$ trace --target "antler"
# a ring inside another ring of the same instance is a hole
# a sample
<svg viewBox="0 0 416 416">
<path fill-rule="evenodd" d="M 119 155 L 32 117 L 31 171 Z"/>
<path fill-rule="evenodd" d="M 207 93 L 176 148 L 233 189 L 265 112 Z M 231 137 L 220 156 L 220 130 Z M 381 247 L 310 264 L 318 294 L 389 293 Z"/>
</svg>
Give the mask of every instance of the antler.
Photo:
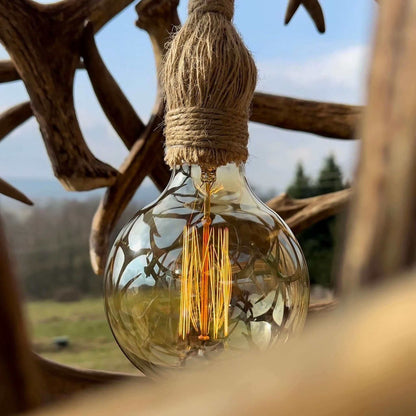
<svg viewBox="0 0 416 416">
<path fill-rule="evenodd" d="M 362 107 L 342 104 L 319 102 L 261 93 L 257 92 L 254 96 L 250 120 L 253 121 L 282 128 L 312 133 L 322 136 L 341 139 L 356 139 L 356 130 L 361 121 Z"/>
<path fill-rule="evenodd" d="M 416 130 L 415 116 L 416 112 L 416 92 L 413 81 L 416 64 L 414 51 L 416 47 L 416 28 L 414 24 L 416 17 L 415 3 L 403 0 L 381 2 L 378 30 L 369 82 L 368 107 L 364 117 L 362 132 L 363 140 L 358 169 L 358 179 L 355 186 L 356 194 L 352 201 L 347 229 L 346 246 L 350 249 L 345 251 L 339 285 L 343 293 L 353 292 L 363 285 L 372 284 L 388 277 L 392 274 L 408 270 L 416 266 L 416 238 L 415 229 L 416 207 L 416 189 L 414 182 L 416 171 L 416 148 L 415 144 Z"/>
<path fill-rule="evenodd" d="M 1 60 L 0 63 L 0 81 L 1 83 L 14 81 L 20 79 L 20 77 L 12 61 L 8 60 Z"/>
<path fill-rule="evenodd" d="M 295 234 L 300 232 L 314 224 L 322 220 L 338 213 L 346 208 L 347 204 L 351 197 L 351 189 L 346 189 L 340 191 L 309 198 L 301 199 L 293 199 L 285 193 L 274 198 L 267 202 L 267 205 L 275 211 L 284 219 Z"/>
<path fill-rule="evenodd" d="M 2 179 L 0 177 L 0 194 L 2 194 L 11 198 L 19 201 L 24 203 L 28 205 L 33 205 L 33 202 L 21 192 L 8 183 Z"/>
<path fill-rule="evenodd" d="M 286 12 L 285 19 L 284 23 L 287 25 L 301 4 L 303 5 L 311 17 L 314 22 L 317 29 L 320 33 L 325 33 L 325 22 L 323 12 L 318 0 L 289 0 Z"/>
<path fill-rule="evenodd" d="M 120 168 L 121 174 L 113 186 L 108 189 L 100 204 L 93 220 L 90 241 L 90 252 L 91 262 L 95 273 L 102 274 L 108 253 L 109 237 L 117 220 L 146 176 L 158 166 L 164 165 L 163 158 L 163 133 L 161 127 L 163 121 L 164 107 L 159 88 L 154 109 L 151 119 L 139 139 L 134 145 L 127 159 Z M 139 17 L 137 25 L 148 32 L 153 46 L 158 74 L 167 41 L 172 28 L 180 24 L 177 10 L 178 0 L 165 0 L 161 1 L 151 0 L 142 0 L 136 7 Z"/>
<path fill-rule="evenodd" d="M 7 135 L 17 127 L 28 119 L 33 115 L 31 107 L 30 102 L 25 102 L 15 106 L 0 114 L 0 141 Z"/>
<path fill-rule="evenodd" d="M 102 60 L 95 43 L 92 24 L 87 22 L 83 36 L 82 49 L 82 54 L 86 69 L 98 100 L 107 117 L 127 148 L 131 150 L 134 144 L 141 135 L 145 129 L 145 126 L 124 94 L 106 67 Z M 167 166 L 163 163 L 158 163 L 150 174 L 151 177 L 159 189 L 163 189 L 168 181 L 170 176 L 170 172 Z"/>
<path fill-rule="evenodd" d="M 81 3 L 71 0 L 49 5 L 42 5 L 28 0 L 16 0 L 12 2 L 0 0 L 0 38 L 11 56 L 18 72 L 25 84 L 30 97 L 34 114 L 37 119 L 56 176 L 68 190 L 87 190 L 112 184 L 115 180 L 117 173 L 115 169 L 95 158 L 84 141 L 75 112 L 73 100 L 73 78 L 80 59 L 79 47 L 86 19 L 91 20 L 96 31 L 133 0 L 105 0 L 97 1 L 91 0 Z"/>
</svg>

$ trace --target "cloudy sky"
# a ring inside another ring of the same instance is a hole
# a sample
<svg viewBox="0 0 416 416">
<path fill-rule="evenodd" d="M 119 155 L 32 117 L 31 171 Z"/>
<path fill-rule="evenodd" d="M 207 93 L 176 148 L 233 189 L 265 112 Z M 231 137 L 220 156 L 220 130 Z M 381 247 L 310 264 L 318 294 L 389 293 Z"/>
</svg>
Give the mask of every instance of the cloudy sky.
<svg viewBox="0 0 416 416">
<path fill-rule="evenodd" d="M 297 12 L 289 26 L 282 25 L 287 0 L 262 0 L 256 1 L 236 0 L 235 24 L 252 52 L 259 70 L 258 90 L 266 92 L 309 99 L 331 101 L 353 104 L 365 103 L 365 86 L 375 17 L 377 10 L 374 1 L 367 0 L 345 1 L 321 0 L 326 19 L 327 31 L 323 36 L 316 31 L 310 18 L 302 8 Z M 274 189 L 280 192 L 284 190 L 292 178 L 296 161 L 302 161 L 308 174 L 315 176 L 326 154 L 333 153 L 349 178 L 353 173 L 358 147 L 357 143 L 323 139 L 316 136 L 284 130 L 252 123 L 250 127 L 250 159 L 247 165 L 247 175 L 250 183 L 264 190 Z M 103 28 L 96 37 L 98 47 L 106 64 L 144 121 L 149 117 L 155 94 L 155 73 L 152 52 L 146 33 L 136 28 L 134 24 L 136 17 L 134 6 L 130 6 Z M 28 178 L 53 179 L 52 171 L 35 120 L 31 119 L 8 136 L 0 145 L 0 176 L 13 182 L 13 178 Z M 106 119 L 95 98 L 87 77 L 83 71 L 78 71 L 75 80 L 75 104 L 81 127 L 88 144 L 97 157 L 115 166 L 119 166 L 128 153 Z M 28 98 L 21 81 L 0 85 L 0 112 Z M 182 21 L 186 18 L 186 1 L 181 1 L 180 14 Z M 0 47 L 0 59 L 8 59 L 8 54 Z"/>
</svg>

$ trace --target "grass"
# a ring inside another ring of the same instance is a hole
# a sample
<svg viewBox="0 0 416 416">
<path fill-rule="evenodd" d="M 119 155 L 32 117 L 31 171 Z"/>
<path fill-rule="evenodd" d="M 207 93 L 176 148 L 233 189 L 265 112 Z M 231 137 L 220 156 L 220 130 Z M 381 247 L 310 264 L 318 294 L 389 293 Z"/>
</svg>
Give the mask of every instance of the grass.
<svg viewBox="0 0 416 416">
<path fill-rule="evenodd" d="M 28 302 L 27 307 L 27 313 L 30 324 L 34 351 L 47 358 L 64 364 L 83 368 L 134 373 L 138 371 L 127 359 L 119 349 L 112 335 L 106 320 L 102 299 L 86 299 L 76 302 L 60 303 L 52 301 L 44 301 Z M 53 342 L 56 337 L 68 337 L 69 345 L 64 348 L 57 347 Z"/>
</svg>

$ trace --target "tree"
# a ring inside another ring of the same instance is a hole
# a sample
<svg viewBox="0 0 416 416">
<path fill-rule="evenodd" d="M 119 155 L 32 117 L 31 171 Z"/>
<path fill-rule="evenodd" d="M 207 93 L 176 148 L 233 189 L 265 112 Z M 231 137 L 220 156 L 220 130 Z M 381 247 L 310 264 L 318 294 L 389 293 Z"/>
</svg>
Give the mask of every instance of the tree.
<svg viewBox="0 0 416 416">
<path fill-rule="evenodd" d="M 93 276 L 88 256 L 89 225 L 98 201 L 92 199 L 85 201 L 52 201 L 46 206 L 33 207 L 28 216 L 21 217 L 11 212 L 5 214 L 6 228 L 17 259 L 22 286 L 27 297 L 31 299 L 61 299 L 70 292 L 83 296 L 96 296 L 101 294 L 102 282 Z M 139 207 L 135 204 L 126 209 L 120 223 L 125 223 Z M 116 237 L 116 230 L 111 238 Z"/>
<path fill-rule="evenodd" d="M 320 222 L 302 232 L 298 235 L 298 239 L 303 251 L 308 265 L 311 283 L 326 286 L 332 286 L 332 266 L 334 258 L 337 229 L 337 217 L 331 217 Z M 295 177 L 291 185 L 288 187 L 287 192 L 291 197 L 298 198 L 303 198 L 338 191 L 344 189 L 342 170 L 337 163 L 333 155 L 329 155 L 324 161 L 316 182 L 312 182 L 305 174 L 301 163 L 298 163 L 296 170 Z"/>
<path fill-rule="evenodd" d="M 311 183 L 311 179 L 305 175 L 302 163 L 298 161 L 296 169 L 295 177 L 293 181 L 289 186 L 287 190 L 288 195 L 294 198 L 306 198 L 312 196 L 313 192 L 313 187 Z"/>
<path fill-rule="evenodd" d="M 330 154 L 324 161 L 323 165 L 319 173 L 318 179 L 316 183 L 315 188 L 316 195 L 320 195 L 341 190 L 345 188 L 343 182 L 343 177 L 341 169 L 337 164 L 334 155 Z"/>
</svg>

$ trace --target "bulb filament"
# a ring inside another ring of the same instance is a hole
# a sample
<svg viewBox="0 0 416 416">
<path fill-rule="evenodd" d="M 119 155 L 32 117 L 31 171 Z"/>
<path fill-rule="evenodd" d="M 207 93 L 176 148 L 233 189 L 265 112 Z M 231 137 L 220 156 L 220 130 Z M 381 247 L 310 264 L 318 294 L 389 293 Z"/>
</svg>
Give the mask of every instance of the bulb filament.
<svg viewBox="0 0 416 416">
<path fill-rule="evenodd" d="M 199 334 L 198 339 L 205 342 L 211 338 L 217 339 L 222 327 L 224 337 L 228 335 L 228 316 L 232 285 L 232 275 L 229 254 L 229 228 L 212 228 L 211 211 L 211 195 L 215 191 L 213 187 L 215 180 L 215 170 L 202 171 L 202 179 L 204 195 L 204 214 L 202 220 L 202 243 L 196 227 L 185 226 L 183 232 L 182 276 L 181 281 L 179 336 L 184 339 L 191 333 L 191 326 Z"/>
</svg>

